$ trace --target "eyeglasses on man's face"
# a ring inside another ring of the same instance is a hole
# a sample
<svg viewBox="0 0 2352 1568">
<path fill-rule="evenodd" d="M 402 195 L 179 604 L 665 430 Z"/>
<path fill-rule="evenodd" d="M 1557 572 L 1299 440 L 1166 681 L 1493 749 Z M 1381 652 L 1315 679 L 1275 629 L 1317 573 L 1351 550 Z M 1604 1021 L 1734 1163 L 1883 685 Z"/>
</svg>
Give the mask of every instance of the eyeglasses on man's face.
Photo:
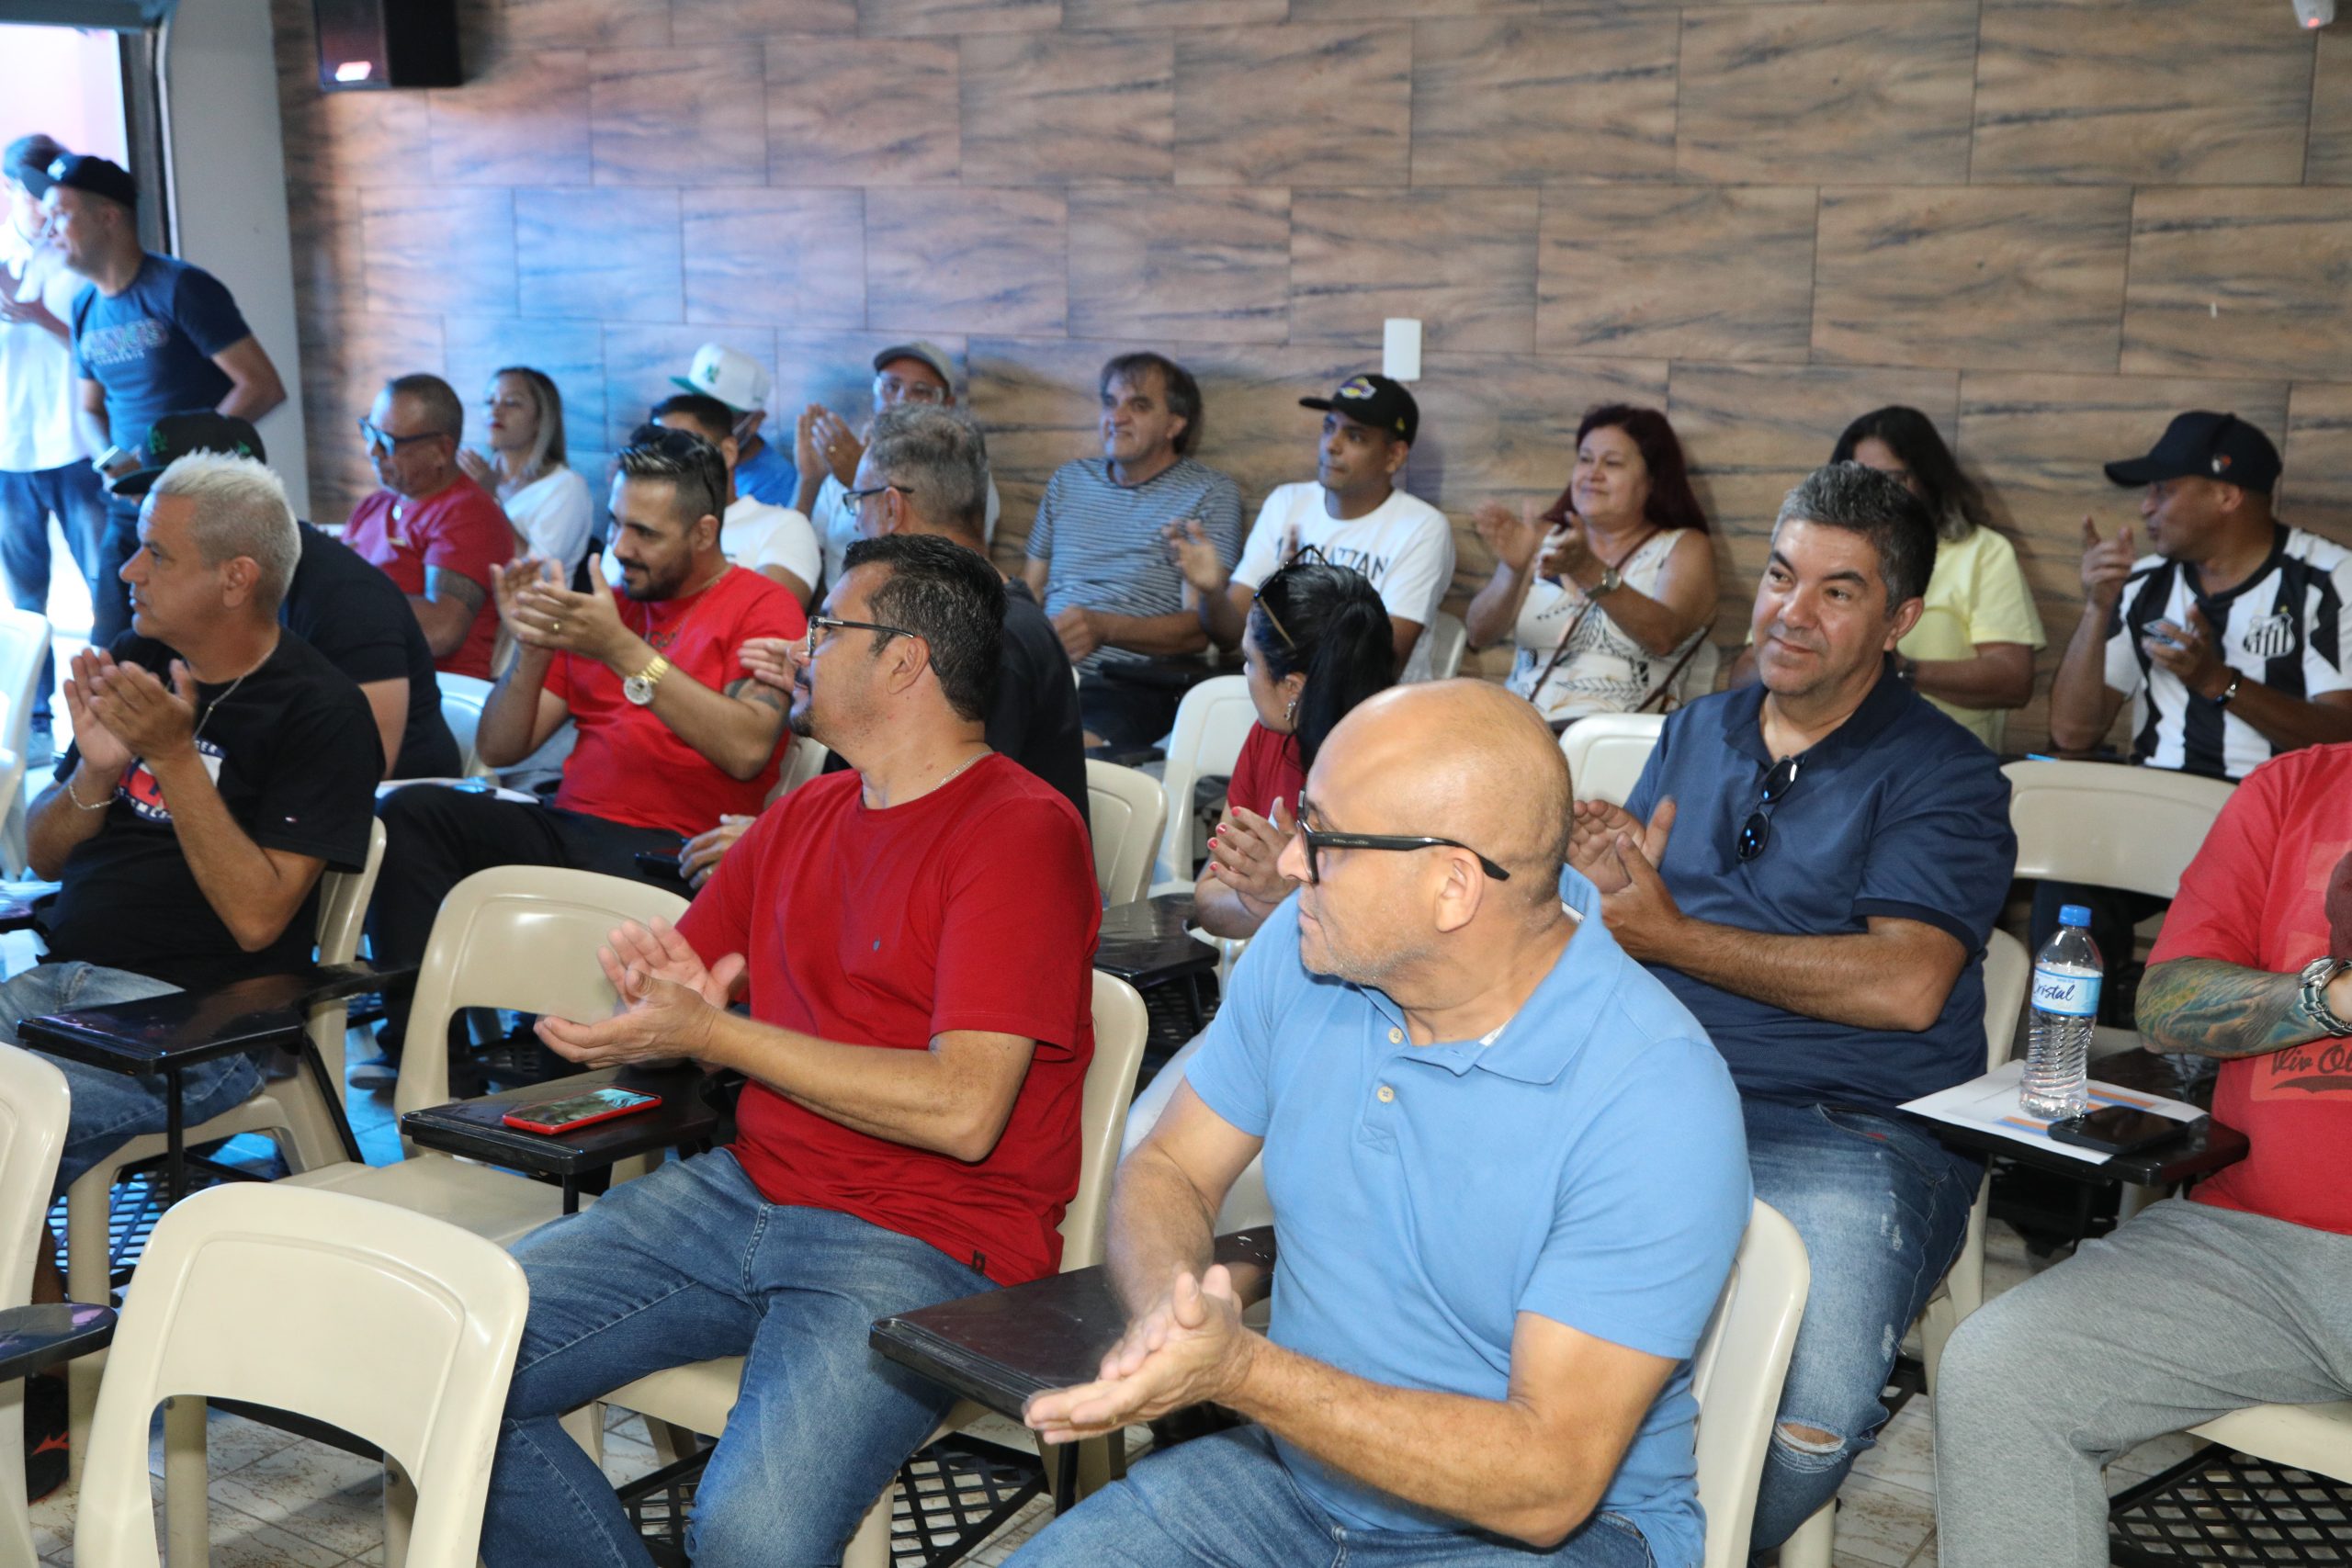
<svg viewBox="0 0 2352 1568">
<path fill-rule="evenodd" d="M 371 450 L 397 451 L 409 445 L 435 438 L 443 433 L 430 431 L 403 435 L 393 434 L 381 429 L 368 417 L 361 415 L 356 422 L 366 446 Z"/>
<path fill-rule="evenodd" d="M 842 629 L 863 629 L 888 637 L 906 637 L 911 638 L 918 635 L 907 629 L 874 623 L 818 615 L 808 617 L 807 637 L 804 649 L 804 659 L 813 660 L 821 635 Z"/>
<path fill-rule="evenodd" d="M 925 379 L 908 379 L 893 375 L 885 374 L 876 377 L 874 388 L 878 398 L 886 403 L 904 401 L 930 405 L 942 405 L 947 400 L 947 390 L 935 382 Z"/>
<path fill-rule="evenodd" d="M 888 482 L 872 487 L 843 491 L 843 504 L 854 514 L 861 512 L 865 502 L 891 491 L 897 491 L 903 494 L 908 492 L 903 487 Z"/>
<path fill-rule="evenodd" d="M 1471 846 L 1452 839 L 1433 836 L 1351 834 L 1321 830 L 1310 826 L 1307 819 L 1316 808 L 1305 796 L 1300 797 L 1296 830 L 1305 846 L 1309 885 L 1319 885 L 1319 855 L 1324 849 L 1412 852 L 1437 847 L 1455 848 L 1472 854 L 1486 875 L 1497 881 L 1509 881 L 1510 872 Z"/>
</svg>

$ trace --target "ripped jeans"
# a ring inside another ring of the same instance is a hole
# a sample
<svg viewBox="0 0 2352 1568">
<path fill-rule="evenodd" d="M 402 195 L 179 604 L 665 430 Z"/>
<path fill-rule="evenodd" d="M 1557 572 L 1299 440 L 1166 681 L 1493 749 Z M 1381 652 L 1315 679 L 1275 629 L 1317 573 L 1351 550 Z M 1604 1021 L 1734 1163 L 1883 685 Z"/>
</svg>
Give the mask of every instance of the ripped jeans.
<svg viewBox="0 0 2352 1568">
<path fill-rule="evenodd" d="M 1807 1249 L 1813 1280 L 1762 1472 L 1752 1539 L 1755 1551 L 1777 1547 L 1838 1491 L 1855 1458 L 1870 1447 L 1888 1414 L 1880 1398 L 1904 1335 L 1959 1252 L 1981 1170 L 1974 1161 L 1947 1151 L 1928 1132 L 1900 1118 L 1866 1111 L 1747 1097 L 1742 1100 L 1755 1195 L 1793 1224 Z M 1797 1439 L 1791 1426 L 1832 1435 L 1827 1442 Z"/>
</svg>

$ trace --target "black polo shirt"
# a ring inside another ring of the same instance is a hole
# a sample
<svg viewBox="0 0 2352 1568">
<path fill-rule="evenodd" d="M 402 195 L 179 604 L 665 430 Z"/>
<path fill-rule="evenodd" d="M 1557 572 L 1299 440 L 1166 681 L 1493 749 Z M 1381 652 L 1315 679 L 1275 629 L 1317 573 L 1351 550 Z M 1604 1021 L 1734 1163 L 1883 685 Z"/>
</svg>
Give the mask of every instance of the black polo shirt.
<svg viewBox="0 0 2352 1568">
<path fill-rule="evenodd" d="M 1706 1028 L 1744 1095 L 1883 1108 L 1970 1079 L 1985 1070 L 1982 954 L 2011 882 L 2017 845 L 2008 819 L 2009 784 L 1986 747 L 1888 671 L 1845 723 L 1803 755 L 1797 781 L 1770 809 L 1770 841 L 1753 861 L 1737 860 L 1737 840 L 1773 765 L 1759 728 L 1761 684 L 1702 698 L 1671 715 L 1625 809 L 1645 821 L 1658 801 L 1670 795 L 1679 806 L 1661 875 L 1685 914 L 1727 926 L 1797 936 L 1861 933 L 1873 915 L 1926 922 L 1952 935 L 1972 956 L 1933 1026 L 1920 1032 L 1858 1028 L 1809 1017 L 1707 985 L 1663 964 L 1649 966 Z"/>
</svg>

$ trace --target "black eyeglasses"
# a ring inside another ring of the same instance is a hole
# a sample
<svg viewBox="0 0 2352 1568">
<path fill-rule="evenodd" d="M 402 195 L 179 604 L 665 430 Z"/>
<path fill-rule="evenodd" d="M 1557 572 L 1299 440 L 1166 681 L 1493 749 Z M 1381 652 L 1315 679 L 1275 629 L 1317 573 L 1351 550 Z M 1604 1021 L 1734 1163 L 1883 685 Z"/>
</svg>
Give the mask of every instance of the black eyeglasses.
<svg viewBox="0 0 2352 1568">
<path fill-rule="evenodd" d="M 1457 848 L 1472 854 L 1485 874 L 1498 881 L 1509 881 L 1510 873 L 1487 856 L 1456 840 L 1432 836 L 1368 835 L 1320 831 L 1307 825 L 1306 816 L 1313 807 L 1302 798 L 1296 829 L 1306 846 L 1309 884 L 1319 884 L 1319 853 L 1324 848 L 1408 852 L 1437 847 Z"/>
<path fill-rule="evenodd" d="M 808 621 L 808 631 L 804 657 L 813 660 L 820 631 L 827 632 L 841 629 L 863 629 L 891 637 L 915 637 L 917 634 L 906 629 L 879 624 L 822 616 L 810 616 Z"/>
<path fill-rule="evenodd" d="M 424 432 L 403 435 L 394 435 L 375 425 L 369 418 L 361 415 L 356 422 L 366 446 L 372 449 L 379 447 L 393 451 L 413 443 L 435 438 L 444 433 L 436 432 Z"/>
<path fill-rule="evenodd" d="M 904 487 L 886 483 L 877 486 L 858 490 L 844 490 L 843 502 L 846 508 L 853 513 L 859 511 L 866 500 L 894 490 L 908 494 Z"/>
<path fill-rule="evenodd" d="M 1752 861 L 1762 853 L 1770 842 L 1771 823 L 1768 809 L 1786 796 L 1795 783 L 1801 769 L 1801 757 L 1793 755 L 1779 760 L 1766 774 L 1756 807 L 1739 830 L 1736 847 L 1737 859 L 1743 863 Z"/>
</svg>

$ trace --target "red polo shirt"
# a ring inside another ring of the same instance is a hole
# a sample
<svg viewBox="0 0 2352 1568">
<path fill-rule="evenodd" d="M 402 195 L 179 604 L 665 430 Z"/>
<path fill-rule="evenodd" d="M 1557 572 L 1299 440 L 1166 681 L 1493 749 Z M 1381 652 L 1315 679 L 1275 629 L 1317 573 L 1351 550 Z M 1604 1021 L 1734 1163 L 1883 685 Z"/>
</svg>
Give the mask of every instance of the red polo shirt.
<svg viewBox="0 0 2352 1568">
<path fill-rule="evenodd" d="M 1003 1285 L 1051 1274 L 1060 1259 L 1059 1221 L 1077 1187 L 1083 1081 L 1092 1053 L 1091 966 L 1101 911 L 1086 830 L 1068 800 L 1007 758 L 991 753 L 944 785 L 898 807 L 869 809 L 855 772 L 823 775 L 779 799 L 729 852 L 677 927 L 707 964 L 736 952 L 748 959 L 750 1011 L 759 1021 L 835 1042 L 884 1050 L 921 1051 L 945 1031 L 1017 1034 L 1036 1043 L 1004 1132 L 986 1157 L 972 1164 L 852 1129 L 752 1082 L 739 1102 L 736 1157 L 770 1202 L 841 1211 L 928 1243 Z"/>
<path fill-rule="evenodd" d="M 755 779 L 737 782 L 702 756 L 650 708 L 627 702 L 621 676 L 596 660 L 560 652 L 551 661 L 543 689 L 566 703 L 577 728 L 576 744 L 565 764 L 554 805 L 630 826 L 673 830 L 689 837 L 716 827 L 721 814 L 756 815 L 777 779 L 779 747 Z M 797 638 L 806 635 L 806 615 L 786 589 L 754 571 L 730 567 L 701 592 L 677 599 L 644 602 L 616 596 L 621 622 L 686 674 L 717 692 L 750 676 L 740 657 L 744 641 L 753 637 Z"/>
<path fill-rule="evenodd" d="M 463 642 L 451 654 L 435 661 L 441 671 L 490 679 L 499 621 L 491 585 L 491 568 L 506 564 L 518 554 L 518 540 L 499 502 L 469 478 L 461 474 L 453 484 L 429 497 L 414 501 L 380 489 L 359 504 L 344 529 L 343 542 L 385 572 L 407 595 L 424 597 L 428 568 L 441 568 L 467 577 L 482 590 L 483 602 Z"/>
</svg>

